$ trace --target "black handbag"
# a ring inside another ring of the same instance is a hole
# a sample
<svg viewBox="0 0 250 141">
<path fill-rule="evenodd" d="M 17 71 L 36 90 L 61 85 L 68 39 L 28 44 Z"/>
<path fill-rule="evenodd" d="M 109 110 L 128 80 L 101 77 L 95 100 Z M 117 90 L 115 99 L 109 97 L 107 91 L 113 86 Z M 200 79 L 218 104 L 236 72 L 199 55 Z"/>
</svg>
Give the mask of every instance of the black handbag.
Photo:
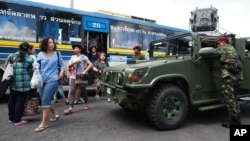
<svg viewBox="0 0 250 141">
<path fill-rule="evenodd" d="M 59 79 L 59 84 L 64 85 L 69 85 L 69 79 L 66 73 L 66 71 L 64 71 L 63 76 L 63 78 L 61 79 Z M 60 60 L 58 51 L 57 50 L 58 64 L 58 73 L 61 73 L 60 72 L 60 67 L 61 69 L 60 64 Z M 59 75 L 60 74 L 58 74 L 58 75 Z"/>
<path fill-rule="evenodd" d="M 64 70 L 63 78 L 61 79 L 59 79 L 59 84 L 64 85 L 69 85 L 69 78 L 67 76 L 65 71 Z"/>
<path fill-rule="evenodd" d="M 88 76 L 86 75 L 77 75 L 76 77 L 75 84 L 83 85 L 87 85 L 88 83 Z"/>
</svg>

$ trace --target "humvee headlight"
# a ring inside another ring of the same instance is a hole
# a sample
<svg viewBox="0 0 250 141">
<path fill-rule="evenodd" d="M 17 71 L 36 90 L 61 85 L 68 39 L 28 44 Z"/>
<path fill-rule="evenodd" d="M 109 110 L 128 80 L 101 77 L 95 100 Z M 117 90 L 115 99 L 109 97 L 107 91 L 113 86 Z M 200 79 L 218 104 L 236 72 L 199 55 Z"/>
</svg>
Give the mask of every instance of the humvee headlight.
<svg viewBox="0 0 250 141">
<path fill-rule="evenodd" d="M 117 76 L 118 74 L 117 79 L 117 84 L 120 85 L 121 85 L 123 80 L 123 76 L 122 73 L 118 73 Z"/>
<path fill-rule="evenodd" d="M 130 74 L 128 74 L 127 79 L 129 81 L 133 80 L 132 79 L 132 75 Z"/>
</svg>

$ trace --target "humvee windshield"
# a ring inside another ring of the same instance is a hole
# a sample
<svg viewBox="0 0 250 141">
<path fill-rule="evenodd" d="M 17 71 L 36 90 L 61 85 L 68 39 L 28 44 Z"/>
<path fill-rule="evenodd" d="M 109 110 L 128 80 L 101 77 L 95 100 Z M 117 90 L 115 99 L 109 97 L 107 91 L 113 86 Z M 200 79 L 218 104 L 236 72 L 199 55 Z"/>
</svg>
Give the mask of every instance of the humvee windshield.
<svg viewBox="0 0 250 141">
<path fill-rule="evenodd" d="M 187 55 L 191 55 L 193 44 L 192 37 L 191 35 L 188 35 L 179 37 L 181 36 L 179 36 L 174 38 L 165 39 L 152 42 L 151 45 L 152 45 L 151 48 L 153 51 L 163 51 L 165 52 L 165 56 L 172 56 Z"/>
</svg>

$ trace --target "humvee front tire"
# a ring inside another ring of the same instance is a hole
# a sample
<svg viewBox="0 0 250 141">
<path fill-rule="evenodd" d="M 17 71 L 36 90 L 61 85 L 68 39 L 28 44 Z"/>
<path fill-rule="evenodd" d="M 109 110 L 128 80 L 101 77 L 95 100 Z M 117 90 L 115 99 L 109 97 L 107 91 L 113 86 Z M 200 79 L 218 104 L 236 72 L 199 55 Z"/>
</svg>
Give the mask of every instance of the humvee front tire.
<svg viewBox="0 0 250 141">
<path fill-rule="evenodd" d="M 128 107 L 122 104 L 119 104 L 119 106 L 125 110 L 128 110 Z"/>
<path fill-rule="evenodd" d="M 188 103 L 187 98 L 183 90 L 178 87 L 174 85 L 169 85 L 165 84 L 158 87 L 157 88 L 152 94 L 149 101 L 147 108 L 147 114 L 149 119 L 154 126 L 161 130 L 169 130 L 177 128 L 180 126 L 186 117 L 188 109 Z"/>
</svg>

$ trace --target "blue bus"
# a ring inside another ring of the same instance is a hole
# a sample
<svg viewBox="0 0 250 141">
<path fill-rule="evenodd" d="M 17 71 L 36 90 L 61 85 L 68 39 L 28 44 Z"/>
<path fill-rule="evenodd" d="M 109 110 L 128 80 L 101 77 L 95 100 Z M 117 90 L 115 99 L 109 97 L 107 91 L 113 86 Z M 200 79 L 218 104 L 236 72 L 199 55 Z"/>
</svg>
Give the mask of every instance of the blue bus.
<svg viewBox="0 0 250 141">
<path fill-rule="evenodd" d="M 18 50 L 18 46 L 21 42 L 26 41 L 32 44 L 38 50 L 39 42 L 45 37 L 50 36 L 55 39 L 58 48 L 61 52 L 65 61 L 68 61 L 73 52 L 71 45 L 74 42 L 80 42 L 87 52 L 93 44 L 92 40 L 95 40 L 94 45 L 98 46 L 98 51 L 103 51 L 107 53 L 108 59 L 111 65 L 118 64 L 121 62 L 128 62 L 131 58 L 133 54 L 132 46 L 139 45 L 142 47 L 142 53 L 145 53 L 145 50 L 149 48 L 149 43 L 154 40 L 158 40 L 170 36 L 184 33 L 189 31 L 182 29 L 161 25 L 158 24 L 153 20 L 132 16 L 128 16 L 114 15 L 110 13 L 98 12 L 91 12 L 69 8 L 61 7 L 29 1 L 19 0 L 0 0 L 0 75 L 0 79 L 4 71 L 2 65 L 10 53 L 14 53 Z M 155 55 L 164 55 L 163 51 L 159 50 Z"/>
</svg>

